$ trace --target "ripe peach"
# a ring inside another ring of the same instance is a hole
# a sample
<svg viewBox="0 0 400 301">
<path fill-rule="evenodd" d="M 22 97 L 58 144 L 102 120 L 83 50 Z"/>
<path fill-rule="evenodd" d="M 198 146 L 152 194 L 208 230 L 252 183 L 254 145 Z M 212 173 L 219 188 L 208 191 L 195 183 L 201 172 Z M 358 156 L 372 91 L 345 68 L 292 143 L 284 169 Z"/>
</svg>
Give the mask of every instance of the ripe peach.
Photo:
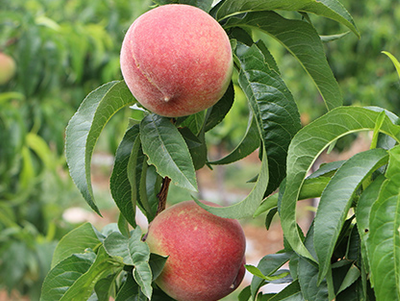
<svg viewBox="0 0 400 301">
<path fill-rule="evenodd" d="M 168 208 L 162 212 L 151 222 L 146 240 L 151 252 L 168 257 L 164 269 L 156 281 L 160 288 L 172 297 L 179 301 L 213 301 L 218 300 L 229 294 L 238 287 L 244 277 L 245 271 L 244 265 L 245 261 L 245 238 L 242 228 L 237 220 L 222 218 L 209 213 L 192 201 L 185 201 Z M 212 205 L 213 203 L 203 202 Z"/>
<path fill-rule="evenodd" d="M 0 52 L 0 85 L 6 84 L 14 75 L 16 70 L 16 65 L 14 59 L 8 55 L 5 54 Z"/>
<path fill-rule="evenodd" d="M 120 60 L 123 77 L 130 90 L 140 104 L 149 110 L 162 116 L 173 117 L 185 116 L 199 112 L 212 106 L 223 96 L 230 82 L 233 66 L 232 53 L 228 36 L 224 30 L 215 19 L 200 9 L 189 5 L 179 4 L 170 4 L 155 8 L 140 16 L 130 27 L 125 36 L 122 46 Z"/>
</svg>

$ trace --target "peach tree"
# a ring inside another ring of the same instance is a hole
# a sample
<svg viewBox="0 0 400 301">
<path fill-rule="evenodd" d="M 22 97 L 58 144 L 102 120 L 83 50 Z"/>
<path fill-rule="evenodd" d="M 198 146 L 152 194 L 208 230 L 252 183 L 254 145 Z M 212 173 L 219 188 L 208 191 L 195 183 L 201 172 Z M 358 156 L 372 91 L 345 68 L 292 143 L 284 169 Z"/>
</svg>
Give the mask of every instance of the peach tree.
<svg viewBox="0 0 400 301">
<path fill-rule="evenodd" d="M 187 116 L 165 117 L 148 110 L 134 97 L 125 81 L 110 81 L 89 94 L 71 119 L 66 131 L 66 156 L 71 176 L 90 207 L 100 215 L 91 183 L 91 159 L 97 140 L 110 118 L 122 108 L 131 107 L 133 116 L 127 123 L 127 130 L 119 145 L 110 181 L 111 194 L 120 212 L 119 221 L 99 231 L 89 223 L 84 224 L 66 235 L 59 243 L 53 257 L 52 267 L 43 284 L 41 300 L 109 300 L 109 295 L 118 300 L 173 300 L 154 283 L 169 258 L 152 253 L 135 218 L 138 207 L 150 224 L 164 208 L 170 183 L 190 191 L 194 196 L 197 190 L 196 170 L 220 164 L 229 164 L 243 159 L 255 151 L 259 151 L 260 171 L 253 179 L 242 179 L 254 183 L 251 191 L 242 201 L 227 207 L 210 206 L 193 198 L 199 206 L 219 217 L 234 219 L 255 217 L 265 213 L 267 229 L 274 216 L 278 213 L 284 236 L 284 248 L 275 254 L 266 254 L 256 266 L 246 265 L 247 270 L 253 275 L 251 284 L 240 291 L 239 300 L 400 300 L 400 203 L 399 198 L 400 134 L 399 117 L 383 108 L 343 106 L 341 92 L 325 56 L 323 43 L 338 39 L 343 35 L 321 36 L 313 25 L 310 14 L 334 20 L 359 37 L 358 31 L 350 14 L 337 0 L 290 0 L 279 1 L 243 0 L 201 1 L 183 0 L 179 1 L 157 0 L 154 5 L 181 4 L 196 6 L 214 18 L 225 31 L 230 41 L 234 69 L 232 78 L 223 96 L 209 108 Z M 289 88 L 284 83 L 279 67 L 264 41 L 274 39 L 284 46 L 298 61 L 315 84 L 326 107 L 326 113 L 303 128 L 300 122 L 300 114 Z M 244 92 L 249 109 L 248 122 L 240 142 L 228 155 L 216 161 L 208 161 L 207 135 L 228 116 L 235 100 L 235 88 Z M 359 153 L 347 160 L 324 164 L 314 172 L 309 172 L 323 151 L 332 147 L 339 138 L 361 131 L 372 132 L 370 149 Z M 318 197 L 320 201 L 310 228 L 304 234 L 296 220 L 296 205 L 298 201 Z M 279 293 L 265 293 L 259 288 L 277 282 L 287 284 Z M 143 73 L 148 82 L 161 89 L 151 72 Z M 185 36 L 178 36 L 179 43 L 172 47 L 178 49 L 186 42 Z M 161 35 L 152 47 L 164 46 Z M 141 62 L 135 61 L 138 69 L 145 70 Z M 166 57 L 161 63 L 166 64 L 174 59 Z M 202 52 L 207 52 L 208 44 L 204 43 Z M 176 69 L 177 76 L 187 70 Z"/>
</svg>

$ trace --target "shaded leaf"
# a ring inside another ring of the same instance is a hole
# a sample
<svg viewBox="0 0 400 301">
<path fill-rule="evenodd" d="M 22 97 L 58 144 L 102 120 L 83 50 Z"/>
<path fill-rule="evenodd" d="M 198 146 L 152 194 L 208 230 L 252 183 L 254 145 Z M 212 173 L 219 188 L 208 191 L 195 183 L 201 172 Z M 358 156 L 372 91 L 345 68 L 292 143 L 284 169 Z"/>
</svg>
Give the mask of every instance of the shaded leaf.
<svg viewBox="0 0 400 301">
<path fill-rule="evenodd" d="M 135 125 L 128 129 L 119 145 L 116 153 L 114 165 L 110 180 L 110 188 L 113 199 L 126 220 L 134 227 L 136 226 L 135 216 L 136 214 L 136 204 L 138 197 L 138 190 L 136 178 L 136 167 L 138 164 L 138 158 L 140 146 L 139 125 Z M 130 161 L 134 168 L 128 168 Z"/>
<path fill-rule="evenodd" d="M 214 161 L 208 162 L 209 164 L 220 165 L 233 163 L 246 157 L 255 151 L 259 147 L 260 139 L 259 133 L 257 127 L 255 120 L 251 113 L 249 117 L 249 122 L 246 131 L 245 135 L 233 151 L 224 157 L 218 160 Z"/>
<path fill-rule="evenodd" d="M 210 130 L 220 123 L 223 120 L 230 110 L 233 104 L 234 100 L 234 87 L 232 82 L 231 82 L 222 98 L 214 105 L 206 111 L 206 120 L 204 128 L 206 132 Z"/>
</svg>

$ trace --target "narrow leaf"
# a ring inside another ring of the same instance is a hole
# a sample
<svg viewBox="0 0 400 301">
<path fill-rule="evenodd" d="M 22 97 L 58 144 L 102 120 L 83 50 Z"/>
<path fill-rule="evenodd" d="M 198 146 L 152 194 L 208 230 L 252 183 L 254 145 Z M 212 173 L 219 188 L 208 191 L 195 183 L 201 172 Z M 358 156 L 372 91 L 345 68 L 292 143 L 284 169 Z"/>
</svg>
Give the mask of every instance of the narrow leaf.
<svg viewBox="0 0 400 301">
<path fill-rule="evenodd" d="M 269 180 L 268 163 L 268 159 L 265 151 L 263 151 L 263 156 L 261 166 L 261 168 L 258 179 L 252 190 L 246 198 L 240 202 L 230 206 L 226 207 L 214 207 L 206 205 L 195 199 L 196 203 L 203 208 L 208 211 L 218 216 L 229 218 L 238 219 L 252 216 L 255 211 L 259 206 L 261 202 L 267 185 Z"/>
<path fill-rule="evenodd" d="M 381 52 L 385 54 L 386 54 L 391 60 L 395 67 L 399 77 L 400 77 L 400 63 L 397 59 L 396 57 L 395 57 L 390 53 L 386 51 Z"/>
<path fill-rule="evenodd" d="M 377 300 L 400 300 L 400 188 L 400 148 L 397 146 L 389 151 L 390 156 L 389 163 L 386 174 L 387 179 L 382 186 L 378 198 L 371 208 L 370 219 L 370 232 L 367 242 L 368 253 L 370 260 L 371 280 L 376 294 Z"/>
<path fill-rule="evenodd" d="M 300 194 L 298 200 L 302 200 L 316 198 L 320 197 L 323 191 L 331 179 L 332 178 L 326 177 L 320 177 L 316 178 L 306 178 L 301 188 Z M 265 212 L 269 210 L 278 206 L 279 197 L 279 193 L 274 193 L 263 200 L 262 204 L 261 204 L 252 217 L 256 217 Z"/>
<path fill-rule="evenodd" d="M 106 84 L 93 91 L 84 99 L 76 113 L 71 119 L 66 129 L 66 156 L 69 169 L 72 178 L 86 201 L 94 211 L 100 214 L 99 210 L 95 203 L 91 182 L 90 167 L 92 154 L 96 143 L 102 130 L 112 116 L 122 108 L 136 102 L 124 81 L 115 81 Z"/>
<path fill-rule="evenodd" d="M 373 204 L 378 198 L 380 190 L 385 179 L 384 175 L 381 175 L 373 181 L 363 192 L 360 197 L 355 211 L 357 223 L 357 227 L 361 241 L 361 249 L 364 267 L 368 273 L 369 269 L 369 257 L 367 253 L 367 240 L 369 236 L 370 226 L 369 227 L 370 214 L 371 208 Z"/>
<path fill-rule="evenodd" d="M 119 209 L 127 221 L 134 227 L 136 226 L 135 216 L 136 210 L 136 204 L 138 197 L 138 190 L 136 178 L 136 169 L 138 159 L 138 155 L 140 147 L 139 129 L 139 125 L 134 125 L 126 132 L 116 152 L 115 161 L 110 181 L 110 188 L 112 196 Z M 129 162 L 132 161 L 133 169 L 128 168 Z M 131 174 L 133 178 L 128 178 Z"/>
<path fill-rule="evenodd" d="M 281 291 L 271 298 L 268 300 L 273 301 L 304 301 L 304 300 L 298 280 L 296 280 L 291 283 L 291 284 L 287 286 Z"/>
<path fill-rule="evenodd" d="M 235 162 L 244 158 L 254 152 L 259 146 L 260 142 L 260 138 L 259 134 L 255 120 L 252 116 L 250 113 L 248 126 L 246 132 L 244 136 L 235 149 L 230 153 L 224 157 L 218 160 L 209 162 L 209 164 L 219 165 L 228 164 Z"/>
<path fill-rule="evenodd" d="M 169 177 L 175 185 L 197 192 L 196 174 L 188 148 L 182 136 L 172 122 L 167 118 L 159 116 L 155 114 L 150 114 L 142 120 L 140 127 L 140 135 L 142 144 L 143 152 L 147 155 L 149 159 L 148 163 L 155 166 L 159 174 L 163 177 Z"/>
<path fill-rule="evenodd" d="M 261 273 L 263 275 L 268 276 L 273 274 L 289 260 L 292 254 L 290 251 L 286 253 L 282 253 L 270 254 L 263 257 L 258 264 L 257 268 Z M 264 283 L 263 279 L 258 277 L 253 277 L 251 283 L 251 294 L 254 299 L 260 288 Z"/>
<path fill-rule="evenodd" d="M 234 87 L 232 82 L 231 82 L 222 98 L 213 106 L 207 110 L 206 115 L 206 120 L 205 127 L 204 127 L 206 132 L 210 130 L 220 123 L 223 120 L 230 110 L 233 104 L 234 100 Z"/>
<path fill-rule="evenodd" d="M 312 25 L 306 21 L 298 20 L 289 20 L 272 11 L 264 11 L 262 12 L 250 12 L 241 18 L 235 17 L 229 18 L 225 27 L 227 28 L 239 26 L 240 27 L 254 29 L 263 31 L 277 40 L 297 59 L 315 83 L 317 88 L 325 102 L 328 111 L 343 104 L 342 103 L 341 92 L 328 63 L 326 59 L 322 42 L 318 34 Z"/>
<path fill-rule="evenodd" d="M 315 161 L 325 148 L 334 141 L 350 133 L 374 129 L 376 120 L 379 113 L 364 108 L 350 107 L 340 107 L 329 112 L 300 130 L 293 139 L 289 147 L 287 163 L 287 169 L 286 188 L 282 198 L 280 212 L 281 224 L 287 240 L 295 251 L 301 255 L 310 259 L 314 260 L 304 246 L 296 222 L 296 205 L 303 182 L 307 173 Z M 400 127 L 393 124 L 387 116 L 384 121 L 380 130 L 383 133 L 392 137 L 400 142 Z"/>
<path fill-rule="evenodd" d="M 286 166 L 286 159 L 288 146 L 295 133 L 301 128 L 299 113 L 293 98 L 283 81 L 277 72 L 271 69 L 266 65 L 264 56 L 261 50 L 255 45 L 249 47 L 243 44 L 239 43 L 236 49 L 236 55 L 240 63 L 239 83 L 247 97 L 261 138 L 264 144 L 269 163 L 270 182 L 266 194 L 273 192 L 279 185 L 285 176 Z"/>
<path fill-rule="evenodd" d="M 318 282 L 322 281 L 329 269 L 331 259 L 335 246 L 353 200 L 354 195 L 365 179 L 381 166 L 387 163 L 388 159 L 388 155 L 386 151 L 382 149 L 374 149 L 356 154 L 352 157 L 341 166 L 329 182 L 321 196 L 314 223 L 314 242 L 320 268 Z"/>
</svg>

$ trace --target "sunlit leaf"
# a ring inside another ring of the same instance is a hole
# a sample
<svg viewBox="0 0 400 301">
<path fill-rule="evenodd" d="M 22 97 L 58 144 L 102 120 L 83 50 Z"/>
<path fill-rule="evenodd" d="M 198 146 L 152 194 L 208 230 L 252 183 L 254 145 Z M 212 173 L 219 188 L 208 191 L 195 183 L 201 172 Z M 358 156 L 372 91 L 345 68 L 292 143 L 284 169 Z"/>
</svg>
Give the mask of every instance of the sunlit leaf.
<svg viewBox="0 0 400 301">
<path fill-rule="evenodd" d="M 74 229 L 65 235 L 63 237 L 59 242 L 54 252 L 52 260 L 52 267 L 64 259 L 74 254 L 84 253 L 86 249 L 95 249 L 101 245 L 102 235 L 89 223 L 84 223 L 84 224 Z"/>
<path fill-rule="evenodd" d="M 342 98 L 340 89 L 327 62 L 322 42 L 314 27 L 307 22 L 299 20 L 293 20 L 287 19 L 272 11 L 264 11 L 260 12 L 250 12 L 241 17 L 230 17 L 225 25 L 226 28 L 235 27 L 240 27 L 261 30 L 280 42 L 300 63 L 314 82 L 325 102 L 327 109 L 329 110 L 342 105 Z"/>
<path fill-rule="evenodd" d="M 308 172 L 315 161 L 325 148 L 330 144 L 339 138 L 351 133 L 360 131 L 373 130 L 379 113 L 364 108 L 350 107 L 340 107 L 329 112 L 308 125 L 298 132 L 293 139 L 289 148 L 287 163 L 287 169 L 286 188 L 282 198 L 280 210 L 281 223 L 287 240 L 295 251 L 301 255 L 315 261 L 304 246 L 296 222 L 296 205 L 302 185 Z M 392 137 L 400 142 L 400 127 L 393 124 L 388 117 L 385 119 L 380 130 L 383 133 Z"/>
<path fill-rule="evenodd" d="M 195 171 L 188 148 L 181 134 L 169 118 L 164 117 L 154 114 L 150 114 L 142 120 L 140 127 L 140 135 L 143 151 L 149 158 L 148 163 L 156 167 L 158 173 L 163 177 L 169 177 L 175 185 L 193 191 L 197 191 L 197 185 Z"/>
<path fill-rule="evenodd" d="M 300 128 L 300 119 L 298 110 L 291 94 L 277 72 L 269 68 L 265 63 L 265 57 L 259 48 L 255 45 L 249 47 L 243 44 L 238 44 L 235 53 L 240 63 L 239 83 L 245 94 L 248 100 L 259 132 L 259 136 L 263 142 L 267 155 L 269 167 L 270 180 L 266 194 L 270 193 L 276 189 L 285 176 L 286 166 L 286 160 L 288 145 L 295 134 Z"/>
<path fill-rule="evenodd" d="M 382 149 L 373 149 L 355 155 L 348 160 L 339 168 L 326 187 L 321 196 L 314 222 L 314 242 L 319 264 L 320 272 L 318 282 L 322 281 L 329 269 L 332 255 L 341 230 L 353 201 L 355 195 L 362 182 L 378 168 L 387 163 L 388 159 L 388 155 L 386 151 Z"/>
<path fill-rule="evenodd" d="M 370 220 L 369 225 L 370 229 L 367 241 L 367 246 L 370 265 L 371 279 L 376 294 L 377 300 L 400 300 L 400 187 L 400 148 L 397 146 L 389 151 L 390 158 L 386 174 L 387 179 L 382 186 L 378 198 L 372 206 L 370 214 Z"/>
<path fill-rule="evenodd" d="M 298 11 L 311 13 L 329 18 L 341 23 L 348 27 L 351 30 L 358 36 L 360 35 L 351 16 L 341 3 L 336 0 L 325 0 L 321 1 L 311 0 L 299 0 L 295 1 L 289 0 L 275 0 L 269 1 L 247 0 L 227 0 L 218 8 L 217 15 L 217 19 L 219 20 L 229 16 L 246 12 L 265 11 L 279 10 Z"/>
<path fill-rule="evenodd" d="M 91 171 L 90 164 L 94 148 L 102 130 L 112 116 L 122 108 L 132 104 L 135 100 L 125 83 L 122 81 L 115 81 L 106 84 L 93 91 L 84 99 L 75 115 L 72 117 L 66 129 L 66 156 L 69 169 L 72 178 L 87 202 L 93 210 L 100 214 L 98 207 L 95 203 L 91 182 Z"/>
</svg>

